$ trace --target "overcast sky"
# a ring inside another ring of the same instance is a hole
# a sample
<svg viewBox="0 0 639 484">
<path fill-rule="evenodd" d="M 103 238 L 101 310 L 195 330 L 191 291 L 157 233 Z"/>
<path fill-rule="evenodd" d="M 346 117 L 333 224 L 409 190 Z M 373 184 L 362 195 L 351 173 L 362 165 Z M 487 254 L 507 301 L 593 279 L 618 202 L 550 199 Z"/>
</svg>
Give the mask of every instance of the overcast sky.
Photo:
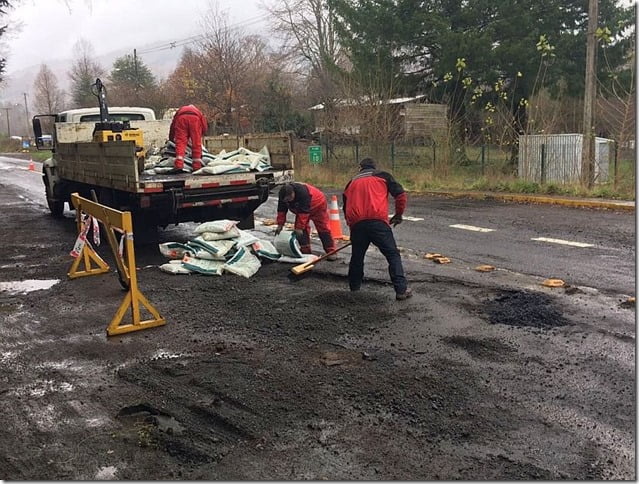
<svg viewBox="0 0 639 484">
<path fill-rule="evenodd" d="M 53 60 L 73 58 L 73 45 L 81 38 L 90 40 L 97 56 L 122 48 L 143 50 L 150 45 L 161 45 L 173 41 L 179 41 L 202 32 L 202 15 L 213 5 L 219 5 L 220 10 L 228 12 L 230 25 L 239 23 L 247 28 L 260 30 L 265 12 L 258 6 L 264 2 L 257 0 L 172 0 L 18 0 L 19 4 L 9 11 L 9 26 L 20 25 L 18 30 L 2 37 L 6 44 L 7 70 L 8 75 L 23 68 Z"/>
</svg>

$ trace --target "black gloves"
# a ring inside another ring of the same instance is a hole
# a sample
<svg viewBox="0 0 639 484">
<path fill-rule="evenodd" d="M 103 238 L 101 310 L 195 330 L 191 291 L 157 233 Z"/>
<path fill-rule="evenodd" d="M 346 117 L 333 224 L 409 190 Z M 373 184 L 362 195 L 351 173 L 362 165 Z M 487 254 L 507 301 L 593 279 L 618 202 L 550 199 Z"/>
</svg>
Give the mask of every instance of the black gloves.
<svg viewBox="0 0 639 484">
<path fill-rule="evenodd" d="M 399 224 L 402 223 L 403 220 L 402 215 L 396 214 L 390 219 L 389 223 L 394 227 Z"/>
</svg>

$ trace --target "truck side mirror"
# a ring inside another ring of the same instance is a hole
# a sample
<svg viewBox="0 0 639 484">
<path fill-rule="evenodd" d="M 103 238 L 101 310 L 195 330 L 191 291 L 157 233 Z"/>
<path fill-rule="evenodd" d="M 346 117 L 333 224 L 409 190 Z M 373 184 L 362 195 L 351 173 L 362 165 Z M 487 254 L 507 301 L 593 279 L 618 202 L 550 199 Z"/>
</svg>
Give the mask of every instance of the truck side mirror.
<svg viewBox="0 0 639 484">
<path fill-rule="evenodd" d="M 48 125 L 54 126 L 55 115 L 37 115 L 32 118 L 32 124 L 34 135 L 36 147 L 39 150 L 53 150 L 53 134 L 43 134 L 41 118 L 50 118 L 46 120 Z"/>
</svg>

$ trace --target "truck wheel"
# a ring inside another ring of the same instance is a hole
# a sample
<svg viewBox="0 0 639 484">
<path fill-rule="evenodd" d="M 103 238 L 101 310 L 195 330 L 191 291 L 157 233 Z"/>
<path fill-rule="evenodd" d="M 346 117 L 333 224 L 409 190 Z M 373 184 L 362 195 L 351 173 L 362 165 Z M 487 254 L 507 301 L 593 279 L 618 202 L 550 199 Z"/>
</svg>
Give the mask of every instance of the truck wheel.
<svg viewBox="0 0 639 484">
<path fill-rule="evenodd" d="M 65 201 L 56 200 L 54 199 L 50 189 L 49 183 L 48 176 L 45 175 L 43 179 L 44 181 L 47 204 L 52 216 L 55 218 L 63 218 L 64 205 Z"/>
<path fill-rule="evenodd" d="M 255 227 L 254 219 L 254 215 L 252 212 L 250 215 L 246 217 L 241 219 L 237 225 L 238 229 L 254 229 Z"/>
<path fill-rule="evenodd" d="M 136 245 L 148 245 L 158 243 L 158 226 L 154 219 L 146 220 L 142 217 L 133 215 L 133 226 L 134 240 Z"/>
</svg>

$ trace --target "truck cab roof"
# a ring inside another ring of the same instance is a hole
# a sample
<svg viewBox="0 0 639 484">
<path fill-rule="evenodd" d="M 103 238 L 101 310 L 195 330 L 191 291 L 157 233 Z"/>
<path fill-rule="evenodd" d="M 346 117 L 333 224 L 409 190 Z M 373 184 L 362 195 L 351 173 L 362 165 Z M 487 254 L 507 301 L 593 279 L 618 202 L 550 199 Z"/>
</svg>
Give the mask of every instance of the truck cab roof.
<svg viewBox="0 0 639 484">
<path fill-rule="evenodd" d="M 136 107 L 109 107 L 109 117 L 115 121 L 143 121 L 156 120 L 155 114 L 152 108 Z M 95 123 L 100 121 L 100 109 L 96 107 L 94 108 L 84 108 L 68 110 L 57 114 L 56 118 L 56 122 L 68 122 L 72 123 L 85 122 L 91 122 Z"/>
</svg>

